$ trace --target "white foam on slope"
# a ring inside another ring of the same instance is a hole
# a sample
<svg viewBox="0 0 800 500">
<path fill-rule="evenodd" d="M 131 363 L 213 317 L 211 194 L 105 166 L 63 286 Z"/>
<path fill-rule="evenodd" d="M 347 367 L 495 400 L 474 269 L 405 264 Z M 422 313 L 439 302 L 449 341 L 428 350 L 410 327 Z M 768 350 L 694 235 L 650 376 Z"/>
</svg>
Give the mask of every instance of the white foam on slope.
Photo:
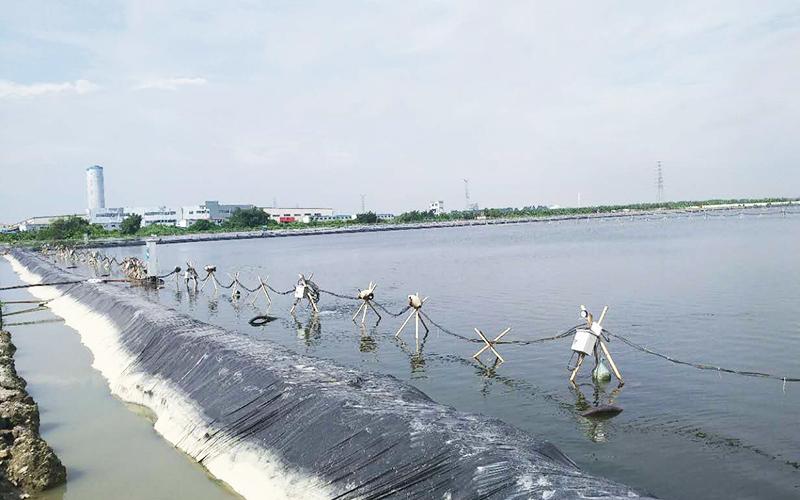
<svg viewBox="0 0 800 500">
<path fill-rule="evenodd" d="M 118 343 L 120 331 L 105 315 L 95 312 L 53 287 L 40 286 L 28 288 L 32 294 L 42 300 L 54 299 L 48 305 L 52 312 L 64 319 L 66 324 L 78 332 L 82 342 L 93 354 L 93 366 L 106 378 L 112 393 L 125 401 L 145 406 L 156 415 L 155 430 L 171 443 L 197 460 L 208 452 L 206 435 L 219 431 L 209 424 L 209 420 L 198 405 L 170 381 L 135 370 L 135 358 Z M 337 492 L 312 475 L 292 470 L 285 466 L 277 455 L 262 447 L 242 441 L 216 449 L 202 461 L 202 465 L 215 477 L 225 482 L 245 498 L 254 500 L 283 498 L 290 499 L 320 499 L 336 497 Z M 22 281 L 30 284 L 41 283 L 41 277 L 31 272 L 10 254 L 5 256 Z"/>
</svg>

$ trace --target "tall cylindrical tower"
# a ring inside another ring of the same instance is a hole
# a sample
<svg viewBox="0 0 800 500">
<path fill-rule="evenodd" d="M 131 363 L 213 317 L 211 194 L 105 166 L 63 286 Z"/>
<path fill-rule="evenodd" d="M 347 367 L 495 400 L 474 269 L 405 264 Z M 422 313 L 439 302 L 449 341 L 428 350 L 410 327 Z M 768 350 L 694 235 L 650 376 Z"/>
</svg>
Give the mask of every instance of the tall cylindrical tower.
<svg viewBox="0 0 800 500">
<path fill-rule="evenodd" d="M 95 165 L 86 169 L 87 183 L 88 209 L 95 210 L 105 208 L 104 188 L 103 167 Z"/>
</svg>

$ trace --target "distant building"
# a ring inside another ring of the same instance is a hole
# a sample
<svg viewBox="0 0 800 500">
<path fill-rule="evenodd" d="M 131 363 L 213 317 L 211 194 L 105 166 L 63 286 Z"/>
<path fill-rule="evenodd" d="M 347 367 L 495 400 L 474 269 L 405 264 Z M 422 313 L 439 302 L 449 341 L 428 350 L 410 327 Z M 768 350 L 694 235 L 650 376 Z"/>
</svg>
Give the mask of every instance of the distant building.
<svg viewBox="0 0 800 500">
<path fill-rule="evenodd" d="M 357 216 L 349 214 L 339 214 L 335 215 L 308 216 L 304 216 L 300 222 L 308 223 L 313 222 L 347 221 L 355 220 Z"/>
<path fill-rule="evenodd" d="M 280 223 L 303 222 L 308 223 L 314 220 L 326 220 L 320 218 L 327 217 L 334 217 L 333 208 L 286 208 L 262 207 L 261 209 L 274 220 Z"/>
<path fill-rule="evenodd" d="M 97 165 L 86 168 L 88 208 L 90 210 L 96 210 L 105 208 L 104 185 L 103 167 Z"/>
<path fill-rule="evenodd" d="M 152 225 L 169 225 L 173 226 L 177 225 L 180 218 L 180 208 L 161 206 L 154 206 L 152 207 L 133 207 L 105 208 L 97 210 L 89 210 L 89 222 L 93 224 L 99 224 L 105 229 L 110 230 L 119 229 L 121 224 L 124 219 L 132 215 L 139 215 L 142 219 L 141 224 L 143 228 Z"/>
<path fill-rule="evenodd" d="M 103 208 L 101 209 L 90 209 L 88 214 L 89 222 L 92 224 L 96 224 L 100 225 L 107 230 L 114 230 L 119 229 L 122 221 L 125 217 L 125 208 Z"/>
<path fill-rule="evenodd" d="M 395 218 L 394 214 L 385 213 L 383 214 L 377 214 L 377 219 L 383 221 L 387 221 L 391 220 Z"/>
<path fill-rule="evenodd" d="M 445 202 L 440 200 L 438 201 L 434 201 L 430 203 L 429 210 L 433 212 L 433 214 L 437 216 L 445 213 L 444 203 Z"/>
<path fill-rule="evenodd" d="M 22 232 L 31 231 L 36 231 L 48 227 L 55 221 L 59 219 L 65 219 L 71 217 L 78 217 L 84 219 L 88 218 L 82 214 L 75 214 L 67 215 L 45 216 L 32 217 L 19 222 L 17 225 L 18 230 Z"/>
<path fill-rule="evenodd" d="M 200 220 L 207 220 L 216 224 L 220 224 L 229 219 L 232 214 L 238 209 L 247 210 L 255 207 L 251 204 L 221 204 L 217 201 L 205 201 L 202 205 L 187 206 L 181 207 L 181 216 L 177 225 L 180 227 L 187 227 Z"/>
<path fill-rule="evenodd" d="M 99 224 L 108 230 L 119 229 L 123 220 L 132 215 L 138 215 L 142 217 L 142 227 L 153 225 L 167 225 L 181 227 L 188 227 L 200 220 L 207 220 L 218 225 L 229 219 L 236 209 L 249 209 L 255 206 L 251 204 L 222 204 L 217 201 L 206 201 L 201 204 L 190 206 L 178 207 L 162 206 L 109 208 L 89 211 L 89 221 L 94 224 Z"/>
</svg>

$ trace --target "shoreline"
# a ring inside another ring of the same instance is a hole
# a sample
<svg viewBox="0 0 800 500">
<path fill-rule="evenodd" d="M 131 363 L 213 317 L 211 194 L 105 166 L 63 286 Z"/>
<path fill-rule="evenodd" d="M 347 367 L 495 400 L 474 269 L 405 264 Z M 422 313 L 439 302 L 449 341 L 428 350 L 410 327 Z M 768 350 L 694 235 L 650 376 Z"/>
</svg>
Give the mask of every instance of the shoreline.
<svg viewBox="0 0 800 500">
<path fill-rule="evenodd" d="M 703 205 L 677 209 L 653 209 L 641 210 L 625 209 L 617 211 L 545 216 L 517 217 L 400 223 L 354 224 L 341 227 L 316 227 L 302 228 L 199 233 L 145 237 L 101 239 L 91 240 L 87 243 L 75 242 L 75 247 L 88 248 L 108 248 L 141 246 L 145 245 L 147 240 L 153 238 L 160 244 L 172 244 L 216 241 L 322 235 L 434 229 L 460 227 L 489 226 L 515 224 L 544 223 L 600 219 L 653 217 L 679 214 L 696 215 L 736 211 L 747 211 L 759 209 L 775 210 L 800 206 L 800 201 L 787 201 L 783 202 L 762 202 L 742 204 Z M 19 244 L 19 246 L 36 246 L 47 243 L 45 240 Z"/>
</svg>

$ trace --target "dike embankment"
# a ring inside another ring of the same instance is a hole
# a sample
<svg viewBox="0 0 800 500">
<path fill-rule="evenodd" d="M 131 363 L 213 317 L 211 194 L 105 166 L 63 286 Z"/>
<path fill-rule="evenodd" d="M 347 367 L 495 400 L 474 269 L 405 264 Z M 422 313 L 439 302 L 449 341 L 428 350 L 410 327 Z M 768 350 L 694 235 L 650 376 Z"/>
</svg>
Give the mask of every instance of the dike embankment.
<svg viewBox="0 0 800 500">
<path fill-rule="evenodd" d="M 0 500 L 22 499 L 66 482 L 66 469 L 49 445 L 42 439 L 39 433 L 40 418 L 38 406 L 26 390 L 26 381 L 16 373 L 14 358 L 16 348 L 12 341 L 10 332 L 0 329 Z"/>
<path fill-rule="evenodd" d="M 341 366 L 328 360 L 301 355 L 267 341 L 261 341 L 201 322 L 151 301 L 122 285 L 86 282 L 77 286 L 38 286 L 29 290 L 39 298 L 51 300 L 47 306 L 77 331 L 94 356 L 93 366 L 108 380 L 111 391 L 121 399 L 147 407 L 156 415 L 155 430 L 247 499 L 349 499 L 390 498 L 488 499 L 531 498 L 628 498 L 641 496 L 633 488 L 586 473 L 551 443 L 496 419 L 462 412 L 436 402 L 411 385 L 390 376 Z M 7 257 L 18 274 L 26 283 L 55 283 L 82 278 L 75 273 L 61 269 L 30 252 L 13 249 Z"/>
</svg>

